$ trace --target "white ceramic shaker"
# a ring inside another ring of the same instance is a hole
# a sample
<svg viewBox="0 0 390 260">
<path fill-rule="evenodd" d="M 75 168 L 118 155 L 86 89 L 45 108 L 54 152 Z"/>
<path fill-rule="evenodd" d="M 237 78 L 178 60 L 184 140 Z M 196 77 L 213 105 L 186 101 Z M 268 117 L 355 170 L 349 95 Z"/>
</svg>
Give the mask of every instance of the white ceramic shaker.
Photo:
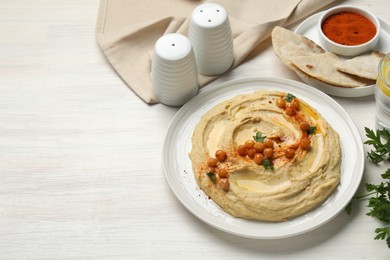
<svg viewBox="0 0 390 260">
<path fill-rule="evenodd" d="M 188 38 L 183 35 L 176 33 L 172 33 L 161 36 L 156 42 L 152 59 L 152 90 L 155 97 L 163 104 L 171 106 L 181 106 L 193 97 L 198 93 L 198 73 L 193 49 L 191 43 Z"/>
<path fill-rule="evenodd" d="M 213 3 L 206 3 L 198 6 L 192 12 L 188 35 L 194 50 L 199 73 L 205 75 L 218 75 L 228 70 L 232 65 L 234 61 L 233 42 L 231 28 L 227 12 L 223 6 Z"/>
</svg>

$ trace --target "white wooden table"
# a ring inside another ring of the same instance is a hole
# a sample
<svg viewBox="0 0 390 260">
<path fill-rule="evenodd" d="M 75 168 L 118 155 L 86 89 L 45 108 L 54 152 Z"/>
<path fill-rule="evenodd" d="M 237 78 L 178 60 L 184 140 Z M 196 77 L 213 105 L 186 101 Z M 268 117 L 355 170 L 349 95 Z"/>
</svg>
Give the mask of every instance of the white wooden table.
<svg viewBox="0 0 390 260">
<path fill-rule="evenodd" d="M 150 106 L 141 101 L 121 80 L 106 61 L 95 41 L 95 26 L 98 0 L 61 0 L 53 1 L 1 0 L 0 6 L 0 259 L 50 258 L 63 258 L 91 259 L 98 258 L 160 259 L 390 259 L 390 251 L 383 241 L 374 241 L 374 229 L 381 224 L 366 215 L 365 201 L 356 206 L 351 217 L 342 212 L 330 222 L 315 230 L 295 237 L 278 240 L 256 240 L 238 237 L 215 229 L 200 221 L 185 209 L 174 195 L 166 181 L 162 166 L 161 152 L 166 130 L 178 109 L 160 105 Z M 273 53 L 271 42 L 267 41 L 260 46 L 267 49 L 211 85 L 246 76 L 260 76 L 281 77 L 298 80 L 297 76 L 282 65 Z M 374 128 L 374 96 L 360 98 L 336 98 L 354 120 L 364 141 L 364 126 Z M 344 1 L 365 7 L 390 22 L 390 2 L 386 0 Z M 385 167 L 377 167 L 367 161 L 363 181 L 358 192 L 363 192 L 363 182 L 378 182 Z"/>
</svg>

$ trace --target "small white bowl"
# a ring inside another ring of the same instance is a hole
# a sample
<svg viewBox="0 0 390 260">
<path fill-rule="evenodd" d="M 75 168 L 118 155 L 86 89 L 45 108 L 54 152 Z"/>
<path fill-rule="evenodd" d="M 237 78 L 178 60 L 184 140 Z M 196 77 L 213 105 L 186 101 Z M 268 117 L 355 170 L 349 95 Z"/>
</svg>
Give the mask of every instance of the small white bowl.
<svg viewBox="0 0 390 260">
<path fill-rule="evenodd" d="M 375 15 L 368 11 L 359 7 L 348 5 L 343 5 L 331 8 L 323 13 L 320 17 L 317 24 L 319 35 L 320 40 L 320 44 L 327 50 L 343 56 L 356 56 L 362 53 L 367 52 L 374 49 L 379 39 L 381 27 L 380 23 L 378 19 Z M 354 13 L 359 14 L 369 19 L 375 25 L 376 29 L 376 34 L 372 39 L 365 43 L 358 45 L 343 45 L 335 42 L 331 40 L 323 33 L 322 29 L 322 25 L 325 20 L 332 15 L 336 14 L 341 12 L 350 12 Z"/>
</svg>

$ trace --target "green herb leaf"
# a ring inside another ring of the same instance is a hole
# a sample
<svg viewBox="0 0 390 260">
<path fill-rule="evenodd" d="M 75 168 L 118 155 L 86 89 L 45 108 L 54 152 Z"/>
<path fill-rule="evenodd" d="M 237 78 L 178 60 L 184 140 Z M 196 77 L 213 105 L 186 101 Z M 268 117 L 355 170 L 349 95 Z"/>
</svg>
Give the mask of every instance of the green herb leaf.
<svg viewBox="0 0 390 260">
<path fill-rule="evenodd" d="M 381 175 L 383 179 L 389 179 L 390 181 L 390 170 L 389 168 L 386 172 Z"/>
<path fill-rule="evenodd" d="M 291 102 L 294 98 L 296 98 L 293 94 L 289 93 L 285 96 L 284 100 L 285 99 L 287 102 Z"/>
<path fill-rule="evenodd" d="M 216 175 L 214 173 L 210 172 L 208 172 L 207 175 L 215 185 L 216 182 Z"/>
<path fill-rule="evenodd" d="M 385 160 L 390 161 L 390 133 L 388 130 L 384 129 L 381 130 L 379 129 L 374 132 L 374 131 L 366 127 L 365 129 L 366 135 L 368 139 L 364 144 L 372 145 L 374 149 L 368 152 L 367 151 L 367 156 L 373 163 L 377 164 Z"/>
<path fill-rule="evenodd" d="M 314 134 L 317 130 L 317 127 L 315 126 L 311 126 L 306 130 L 308 131 L 306 131 L 308 135 Z"/>
<path fill-rule="evenodd" d="M 263 165 L 265 169 L 269 169 L 274 170 L 274 167 L 271 160 L 267 159 L 266 159 L 262 161 L 262 165 Z"/>
<path fill-rule="evenodd" d="M 352 210 L 352 204 L 354 199 L 352 199 L 348 204 L 345 209 L 346 212 L 349 216 L 351 214 Z"/>
<path fill-rule="evenodd" d="M 376 187 L 376 185 L 368 183 L 365 183 L 365 187 L 368 192 L 374 191 Z"/>
<path fill-rule="evenodd" d="M 345 209 L 348 214 L 350 214 L 352 207 L 352 201 L 369 197 L 367 206 L 369 211 L 366 215 L 373 217 L 385 223 L 386 225 L 375 230 L 376 235 L 375 240 L 386 240 L 387 245 L 390 249 L 390 175 L 390 167 L 385 173 L 381 174 L 383 180 L 380 184 L 365 183 L 366 194 L 358 196 L 354 196 L 350 203 Z M 366 127 L 365 129 L 367 140 L 364 144 L 372 145 L 373 149 L 367 153 L 367 157 L 374 163 L 377 164 L 385 160 L 390 161 L 390 132 L 385 129 L 374 131 Z"/>
<path fill-rule="evenodd" d="M 257 142 L 264 142 L 264 141 L 266 137 L 265 135 L 264 137 L 260 131 L 257 131 L 255 136 L 253 136 L 253 139 Z"/>
<path fill-rule="evenodd" d="M 390 225 L 382 228 L 378 228 L 375 230 L 376 234 L 377 234 L 375 238 L 376 240 L 380 239 L 382 240 L 386 240 L 386 242 L 389 248 L 390 248 Z"/>
</svg>

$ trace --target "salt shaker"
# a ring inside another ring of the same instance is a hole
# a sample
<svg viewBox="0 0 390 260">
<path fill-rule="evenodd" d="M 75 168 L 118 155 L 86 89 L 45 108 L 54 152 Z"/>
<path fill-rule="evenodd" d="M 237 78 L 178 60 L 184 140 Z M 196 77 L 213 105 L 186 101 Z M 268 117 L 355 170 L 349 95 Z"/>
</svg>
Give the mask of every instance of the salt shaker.
<svg viewBox="0 0 390 260">
<path fill-rule="evenodd" d="M 198 90 L 198 73 L 193 49 L 191 43 L 188 38 L 183 35 L 176 33 L 171 33 L 162 36 L 156 42 L 152 59 L 152 90 L 155 97 L 163 104 L 171 106 L 181 106 L 197 94 Z"/>
<path fill-rule="evenodd" d="M 205 75 L 218 75 L 228 70 L 232 65 L 234 61 L 233 42 L 232 33 L 227 11 L 220 5 L 213 3 L 207 3 L 197 6 L 192 12 L 188 35 L 189 38 L 193 46 L 199 73 Z"/>
</svg>

